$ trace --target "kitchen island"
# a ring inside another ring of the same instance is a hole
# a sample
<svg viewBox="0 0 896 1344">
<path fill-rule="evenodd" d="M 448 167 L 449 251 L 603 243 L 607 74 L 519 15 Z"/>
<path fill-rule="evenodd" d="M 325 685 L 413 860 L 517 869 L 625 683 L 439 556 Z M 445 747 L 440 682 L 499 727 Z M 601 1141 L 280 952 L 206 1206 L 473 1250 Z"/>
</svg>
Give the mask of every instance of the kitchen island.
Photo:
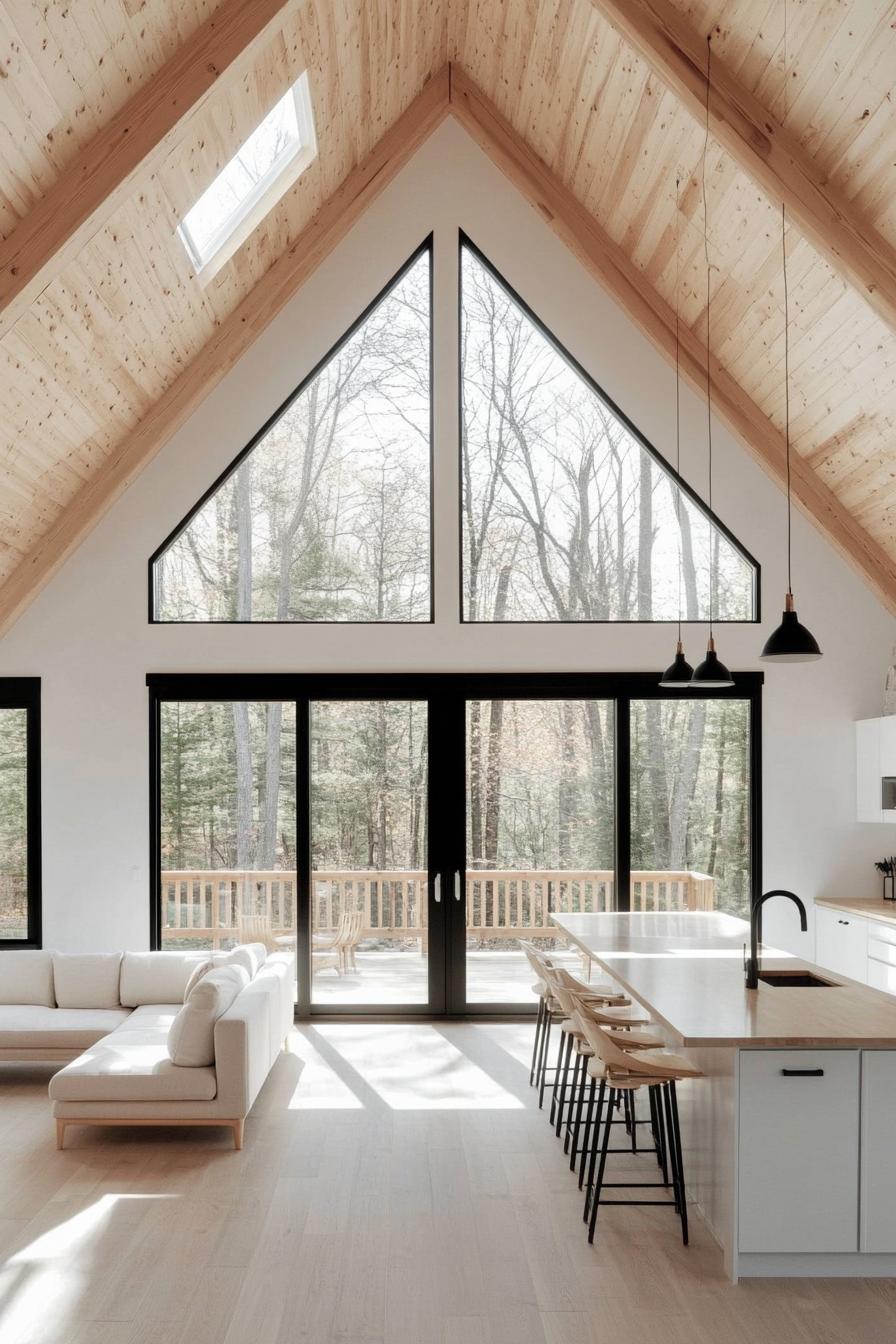
<svg viewBox="0 0 896 1344">
<path fill-rule="evenodd" d="M 754 1276 L 896 1276 L 896 1154 L 890 1136 L 896 1109 L 896 998 L 772 949 L 764 951 L 761 970 L 816 974 L 824 983 L 811 988 L 760 984 L 756 991 L 744 988 L 744 945 L 749 943 L 749 927 L 743 920 L 712 912 L 625 913 L 553 915 L 557 927 L 651 1014 L 672 1047 L 697 1063 L 704 1076 L 680 1090 L 688 1188 L 721 1246 L 730 1278 Z"/>
</svg>

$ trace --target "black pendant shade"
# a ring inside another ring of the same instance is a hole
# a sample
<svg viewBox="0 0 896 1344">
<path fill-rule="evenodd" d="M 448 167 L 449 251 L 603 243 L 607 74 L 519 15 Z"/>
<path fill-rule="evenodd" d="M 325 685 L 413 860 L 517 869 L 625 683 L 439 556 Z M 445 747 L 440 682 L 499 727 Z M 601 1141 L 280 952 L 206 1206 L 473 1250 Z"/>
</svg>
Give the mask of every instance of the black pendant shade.
<svg viewBox="0 0 896 1344">
<path fill-rule="evenodd" d="M 677 652 L 673 663 L 664 671 L 659 685 L 664 688 L 677 689 L 686 689 L 690 684 L 693 674 L 693 669 L 684 656 L 682 643 L 680 640 L 677 645 Z"/>
<path fill-rule="evenodd" d="M 799 622 L 794 606 L 792 593 L 787 593 L 785 601 L 785 609 L 782 614 L 782 622 L 771 634 L 764 645 L 760 657 L 765 660 L 787 663 L 814 661 L 821 657 L 822 653 L 815 638 L 807 628 Z"/>
<path fill-rule="evenodd" d="M 728 669 L 719 659 L 715 650 L 714 640 L 711 636 L 708 641 L 707 652 L 705 659 L 695 670 L 689 684 L 700 689 L 711 689 L 729 687 L 734 685 L 733 679 Z"/>
</svg>

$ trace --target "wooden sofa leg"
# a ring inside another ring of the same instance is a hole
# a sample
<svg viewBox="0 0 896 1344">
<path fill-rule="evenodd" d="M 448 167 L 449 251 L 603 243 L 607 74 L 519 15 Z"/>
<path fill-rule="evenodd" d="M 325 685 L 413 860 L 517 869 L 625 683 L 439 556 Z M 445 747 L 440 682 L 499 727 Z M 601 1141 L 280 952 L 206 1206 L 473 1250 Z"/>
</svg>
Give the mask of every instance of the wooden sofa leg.
<svg viewBox="0 0 896 1344">
<path fill-rule="evenodd" d="M 232 1126 L 234 1139 L 234 1146 L 237 1151 L 242 1150 L 243 1146 L 244 1128 L 244 1120 L 240 1119 L 233 1122 Z"/>
<path fill-rule="evenodd" d="M 57 1150 L 63 1150 L 64 1146 L 64 1138 L 66 1123 L 63 1119 L 56 1118 L 56 1144 Z"/>
</svg>

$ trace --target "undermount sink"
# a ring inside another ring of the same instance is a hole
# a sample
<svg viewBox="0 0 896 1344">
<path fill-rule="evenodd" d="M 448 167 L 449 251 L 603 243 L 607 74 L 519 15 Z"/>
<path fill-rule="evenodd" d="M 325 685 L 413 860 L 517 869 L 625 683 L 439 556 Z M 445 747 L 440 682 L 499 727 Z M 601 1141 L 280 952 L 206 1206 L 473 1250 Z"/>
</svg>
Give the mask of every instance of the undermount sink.
<svg viewBox="0 0 896 1344">
<path fill-rule="evenodd" d="M 827 988 L 840 987 L 838 983 L 825 980 L 811 972 L 778 970 L 769 970 L 759 974 L 760 981 L 773 987 L 808 988 L 813 987 L 822 987 Z"/>
</svg>

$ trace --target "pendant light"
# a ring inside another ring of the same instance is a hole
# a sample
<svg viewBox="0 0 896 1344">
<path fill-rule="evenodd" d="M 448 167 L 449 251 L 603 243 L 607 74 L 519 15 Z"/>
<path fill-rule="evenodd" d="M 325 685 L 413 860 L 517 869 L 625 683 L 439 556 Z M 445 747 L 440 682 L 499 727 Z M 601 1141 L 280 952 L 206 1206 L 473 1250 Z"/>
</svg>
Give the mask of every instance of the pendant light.
<svg viewBox="0 0 896 1344">
<path fill-rule="evenodd" d="M 787 519 L 787 589 L 781 624 L 770 634 L 759 656 L 764 660 L 782 663 L 813 662 L 822 656 L 818 643 L 808 629 L 800 623 L 795 608 L 791 580 L 791 458 L 789 408 L 789 322 L 786 233 L 786 208 L 782 202 L 781 216 L 784 301 L 785 432 Z M 785 89 L 787 78 L 786 43 L 786 3 L 784 13 L 784 67 Z"/>
<path fill-rule="evenodd" d="M 694 670 L 684 656 L 681 634 L 681 601 L 682 579 L 681 530 L 680 524 L 681 490 L 679 483 L 676 489 L 676 516 L 678 524 L 678 635 L 675 659 L 663 674 L 659 684 L 661 688 L 683 690 L 689 686 Z M 676 475 L 680 478 L 680 371 L 679 310 L 680 264 L 679 231 L 680 211 L 679 198 L 680 178 L 676 177 L 676 299 L 675 322 L 675 375 L 676 397 Z"/>
<path fill-rule="evenodd" d="M 715 575 L 713 537 L 712 476 L 712 429 L 710 347 L 710 298 L 711 280 L 708 243 L 708 217 L 706 187 L 706 162 L 709 134 L 709 112 L 711 61 L 711 33 L 707 39 L 706 118 L 702 163 L 702 189 L 704 224 L 704 247 L 706 267 L 706 360 L 708 451 L 708 507 L 710 524 L 709 545 L 709 633 L 706 656 L 693 673 L 690 686 L 699 689 L 711 689 L 731 687 L 735 683 L 728 669 L 717 656 L 713 632 L 713 616 Z"/>
</svg>

